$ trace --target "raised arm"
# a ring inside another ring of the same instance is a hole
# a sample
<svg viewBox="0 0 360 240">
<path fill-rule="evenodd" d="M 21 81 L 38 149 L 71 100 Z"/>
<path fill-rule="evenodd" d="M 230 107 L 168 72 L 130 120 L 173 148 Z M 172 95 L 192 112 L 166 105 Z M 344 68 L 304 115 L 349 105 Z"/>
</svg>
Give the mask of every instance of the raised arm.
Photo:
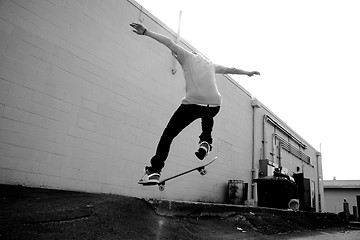
<svg viewBox="0 0 360 240">
<path fill-rule="evenodd" d="M 236 68 L 230 68 L 219 65 L 216 65 L 215 68 L 215 72 L 219 74 L 231 74 L 246 75 L 251 77 L 251 76 L 255 75 L 259 75 L 261 74 L 257 71 L 246 71 Z"/>
<path fill-rule="evenodd" d="M 178 55 L 179 47 L 175 42 L 166 36 L 165 36 L 149 30 L 145 28 L 142 24 L 134 23 L 132 23 L 129 25 L 135 29 L 132 31 L 139 35 L 142 35 L 147 36 L 155 40 L 169 48 L 172 52 Z"/>
</svg>

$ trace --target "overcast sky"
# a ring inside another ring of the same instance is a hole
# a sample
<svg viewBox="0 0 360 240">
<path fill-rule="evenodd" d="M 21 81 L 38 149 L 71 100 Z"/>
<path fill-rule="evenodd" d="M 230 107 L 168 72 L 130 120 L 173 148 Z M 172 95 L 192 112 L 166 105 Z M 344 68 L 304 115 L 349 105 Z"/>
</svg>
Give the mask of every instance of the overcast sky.
<svg viewBox="0 0 360 240">
<path fill-rule="evenodd" d="M 260 71 L 261 77 L 231 76 L 237 81 L 256 98 L 257 98 L 323 155 L 323 175 L 325 180 L 335 177 L 339 180 L 360 180 L 360 86 L 360 0 L 271 0 L 224 0 L 220 1 L 198 0 L 136 0 L 139 4 L 176 32 L 178 28 L 179 11 L 182 11 L 181 28 L 181 37 L 201 52 L 213 62 L 230 67 Z"/>
</svg>

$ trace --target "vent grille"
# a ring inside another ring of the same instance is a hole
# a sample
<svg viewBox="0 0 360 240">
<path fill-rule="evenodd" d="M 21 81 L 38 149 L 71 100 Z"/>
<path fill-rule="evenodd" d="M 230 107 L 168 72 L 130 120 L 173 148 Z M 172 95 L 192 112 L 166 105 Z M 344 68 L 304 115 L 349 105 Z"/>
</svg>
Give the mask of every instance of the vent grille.
<svg viewBox="0 0 360 240">
<path fill-rule="evenodd" d="M 294 156 L 307 163 L 310 164 L 310 156 L 307 155 L 303 152 L 288 142 L 284 141 L 283 139 L 279 139 L 280 141 L 280 147 L 282 148 Z"/>
</svg>

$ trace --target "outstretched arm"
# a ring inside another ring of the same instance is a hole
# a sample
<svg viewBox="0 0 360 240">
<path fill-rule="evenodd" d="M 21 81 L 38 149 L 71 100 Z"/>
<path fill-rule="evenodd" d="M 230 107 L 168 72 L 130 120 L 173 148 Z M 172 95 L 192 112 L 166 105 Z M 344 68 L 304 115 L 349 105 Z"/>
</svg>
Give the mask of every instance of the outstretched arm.
<svg viewBox="0 0 360 240">
<path fill-rule="evenodd" d="M 231 74 L 246 75 L 250 77 L 254 75 L 259 75 L 261 74 L 257 71 L 246 71 L 236 68 L 230 68 L 219 65 L 216 65 L 215 70 L 216 73 L 223 74 Z"/>
<path fill-rule="evenodd" d="M 179 48 L 177 44 L 172 40 L 166 36 L 165 36 L 149 30 L 145 28 L 142 24 L 134 23 L 132 23 L 129 25 L 135 29 L 132 31 L 139 35 L 142 35 L 147 36 L 155 40 L 169 48 L 173 53 L 178 54 L 178 50 Z"/>
</svg>

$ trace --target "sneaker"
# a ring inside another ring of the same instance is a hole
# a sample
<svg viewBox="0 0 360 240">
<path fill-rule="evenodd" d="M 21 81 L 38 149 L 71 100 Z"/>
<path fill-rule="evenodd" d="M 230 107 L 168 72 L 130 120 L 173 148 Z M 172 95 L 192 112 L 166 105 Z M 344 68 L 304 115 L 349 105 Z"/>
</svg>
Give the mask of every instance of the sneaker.
<svg viewBox="0 0 360 240">
<path fill-rule="evenodd" d="M 208 154 L 211 149 L 211 145 L 207 142 L 203 141 L 202 143 L 201 141 L 199 148 L 197 152 L 195 152 L 195 155 L 201 160 L 203 160 Z"/>
<path fill-rule="evenodd" d="M 157 185 L 159 183 L 160 177 L 160 173 L 152 172 L 150 167 L 146 167 L 145 169 L 145 173 L 141 180 L 140 179 L 139 184 L 146 185 L 144 186 L 153 185 Z"/>
</svg>

